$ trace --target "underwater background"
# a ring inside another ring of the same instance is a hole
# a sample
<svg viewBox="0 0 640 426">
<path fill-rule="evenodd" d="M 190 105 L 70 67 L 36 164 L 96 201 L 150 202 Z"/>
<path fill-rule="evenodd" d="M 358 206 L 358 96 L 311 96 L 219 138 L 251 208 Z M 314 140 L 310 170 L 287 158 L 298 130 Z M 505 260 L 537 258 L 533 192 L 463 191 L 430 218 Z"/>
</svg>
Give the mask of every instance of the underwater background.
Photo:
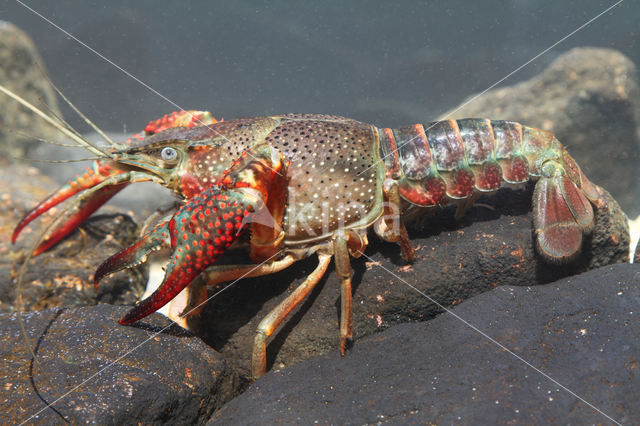
<svg viewBox="0 0 640 426">
<path fill-rule="evenodd" d="M 390 127 L 433 120 L 469 96 L 486 89 L 612 5 L 615 1 L 490 0 L 481 2 L 459 1 L 313 1 L 299 2 L 281 1 L 84 1 L 25 1 L 28 5 L 178 105 L 187 109 L 210 109 L 215 115 L 229 118 L 289 112 L 308 112 L 344 115 L 381 126 Z M 10 21 L 27 32 L 35 41 L 54 83 L 85 113 L 102 127 L 112 131 L 138 131 L 146 122 L 177 108 L 13 0 L 5 0 L 0 7 L 0 19 Z M 637 64 L 640 58 L 638 27 L 640 3 L 626 0 L 503 81 L 499 86 L 513 85 L 537 74 L 563 53 L 576 46 L 594 46 L 618 49 Z M 67 109 L 65 115 L 74 125 L 81 122 Z"/>
</svg>

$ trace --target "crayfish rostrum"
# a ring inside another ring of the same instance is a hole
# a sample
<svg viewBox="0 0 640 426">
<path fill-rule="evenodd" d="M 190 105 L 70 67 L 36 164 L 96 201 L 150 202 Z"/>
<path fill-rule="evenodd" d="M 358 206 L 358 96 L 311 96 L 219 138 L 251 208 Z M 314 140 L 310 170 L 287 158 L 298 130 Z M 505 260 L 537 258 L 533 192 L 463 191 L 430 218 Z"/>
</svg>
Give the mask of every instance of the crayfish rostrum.
<svg viewBox="0 0 640 426">
<path fill-rule="evenodd" d="M 350 257 L 360 257 L 368 243 L 367 232 L 370 227 L 383 240 L 399 243 L 404 258 L 410 261 L 414 252 L 401 219 L 409 209 L 456 203 L 460 216 L 480 194 L 497 191 L 501 186 L 537 180 L 533 196 L 533 219 L 537 252 L 548 262 L 563 262 L 578 255 L 584 236 L 594 228 L 594 208 L 601 197 L 600 188 L 591 183 L 555 137 L 550 133 L 513 122 L 482 119 L 449 120 L 394 129 L 380 128 L 351 119 L 325 115 L 296 114 L 217 121 L 207 112 L 183 111 L 150 123 L 142 136 L 127 143 L 114 143 L 108 150 L 91 144 L 50 118 L 44 117 L 99 157 L 83 175 L 59 189 L 24 216 L 14 231 L 13 241 L 26 225 L 55 205 L 77 194 L 75 205 L 59 226 L 43 239 L 34 254 L 45 251 L 68 234 L 121 189 L 133 182 L 153 181 L 174 191 L 183 204 L 134 244 L 109 258 L 96 269 L 95 282 L 115 271 L 143 262 L 152 251 L 167 247 L 171 253 L 163 282 L 152 295 L 138 304 L 120 322 L 128 325 L 156 311 L 186 288 L 194 294 L 207 294 L 187 286 L 205 270 L 208 284 L 275 273 L 306 257 L 317 254 L 319 264 L 300 286 L 259 323 L 253 349 L 252 373 L 256 378 L 266 371 L 266 341 L 292 310 L 313 290 L 333 259 L 341 284 L 340 346 L 342 353 L 352 335 Z M 216 260 L 232 247 L 247 249 L 253 264 L 215 265 Z M 47 116 L 3 87 L 2 91 L 40 115 Z"/>
</svg>

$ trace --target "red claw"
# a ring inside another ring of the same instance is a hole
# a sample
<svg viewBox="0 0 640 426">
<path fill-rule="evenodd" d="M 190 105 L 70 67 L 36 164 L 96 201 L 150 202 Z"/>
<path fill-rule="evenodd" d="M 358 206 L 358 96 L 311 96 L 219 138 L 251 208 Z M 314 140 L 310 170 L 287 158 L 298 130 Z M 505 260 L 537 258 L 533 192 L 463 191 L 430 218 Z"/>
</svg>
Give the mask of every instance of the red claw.
<svg viewBox="0 0 640 426">
<path fill-rule="evenodd" d="M 174 112 L 154 121 L 149 122 L 145 128 L 144 131 L 146 135 L 154 134 L 173 127 L 186 127 L 203 126 L 217 123 L 217 120 L 207 111 L 183 110 L 181 111 L 174 111 Z"/>
<path fill-rule="evenodd" d="M 99 266 L 94 275 L 94 285 L 97 287 L 100 280 L 105 276 L 126 268 L 139 264 L 145 261 L 148 254 L 153 251 L 165 247 L 169 247 L 169 239 L 166 225 L 166 221 L 155 226 L 153 230 L 145 235 L 138 241 L 129 247 L 113 255 L 106 260 Z"/>
<path fill-rule="evenodd" d="M 135 306 L 125 317 L 120 320 L 121 324 L 130 324 L 154 312 L 169 302 L 203 271 L 215 262 L 236 239 L 248 221 L 248 217 L 261 201 L 258 197 L 249 195 L 242 189 L 224 189 L 210 188 L 194 198 L 181 208 L 169 221 L 165 221 L 135 244 L 111 257 L 100 266 L 95 275 L 96 282 L 108 274 L 143 261 L 148 253 L 161 246 L 172 247 L 172 253 L 164 281 L 152 295 Z M 209 200 L 217 200 L 214 210 L 208 206 Z"/>
<path fill-rule="evenodd" d="M 84 173 L 52 194 L 25 215 L 17 225 L 12 236 L 12 245 L 16 241 L 21 231 L 31 222 L 58 204 L 81 192 L 92 188 L 102 183 L 111 177 L 125 172 L 109 162 L 95 161 Z M 100 190 L 93 193 L 83 200 L 73 213 L 66 217 L 63 223 L 36 248 L 34 256 L 45 251 L 70 233 L 88 217 L 129 183 L 125 182 L 106 186 Z"/>
<path fill-rule="evenodd" d="M 83 191 L 88 190 L 102 183 L 109 178 L 127 172 L 113 160 L 103 161 L 97 160 L 84 173 L 49 196 L 24 216 L 15 228 L 12 237 L 12 245 L 16 241 L 21 231 L 31 222 L 58 204 Z M 108 185 L 85 198 L 75 210 L 65 218 L 63 223 L 58 226 L 36 249 L 33 254 L 35 256 L 47 250 L 69 234 L 87 218 L 128 184 L 124 178 L 112 185 Z M 144 130 L 147 135 L 153 134 L 174 127 L 192 127 L 196 125 L 203 125 L 214 124 L 218 121 L 207 111 L 183 111 L 172 113 L 149 123 Z M 137 139 L 142 139 L 143 135 L 136 135 Z"/>
<path fill-rule="evenodd" d="M 128 184 L 124 184 L 108 186 L 100 191 L 95 193 L 80 204 L 79 208 L 65 220 L 63 224 L 56 228 L 52 234 L 46 237 L 44 241 L 35 249 L 33 255 L 35 256 L 47 250 L 69 234 L 87 218 Z"/>
<path fill-rule="evenodd" d="M 170 274 L 168 272 L 162 285 L 149 297 L 138 304 L 125 315 L 119 322 L 123 325 L 127 325 L 135 322 L 155 312 L 173 299 L 202 271 L 194 269 L 190 267 L 178 266 L 172 270 Z"/>
<path fill-rule="evenodd" d="M 253 239 L 260 243 L 272 243 L 279 240 L 281 232 L 278 228 L 282 221 L 286 196 L 273 187 L 283 187 L 284 175 L 278 172 L 283 168 L 282 156 L 266 145 L 248 155 L 243 154 L 240 160 L 225 172 L 224 177 L 217 182 L 221 187 L 213 186 L 194 196 L 168 220 L 163 222 L 134 245 L 111 257 L 99 267 L 96 273 L 96 282 L 109 273 L 143 262 L 149 252 L 161 246 L 170 247 L 172 251 L 164 279 L 159 288 L 149 297 L 138 304 L 121 320 L 121 324 L 130 324 L 154 312 L 172 300 L 202 272 L 214 263 L 237 239 L 245 227 L 251 223 Z M 266 224 L 252 223 L 256 213 L 265 211 L 276 214 L 277 219 L 272 217 Z M 269 251 L 254 253 L 259 259 L 276 253 L 278 244 L 269 246 Z"/>
</svg>

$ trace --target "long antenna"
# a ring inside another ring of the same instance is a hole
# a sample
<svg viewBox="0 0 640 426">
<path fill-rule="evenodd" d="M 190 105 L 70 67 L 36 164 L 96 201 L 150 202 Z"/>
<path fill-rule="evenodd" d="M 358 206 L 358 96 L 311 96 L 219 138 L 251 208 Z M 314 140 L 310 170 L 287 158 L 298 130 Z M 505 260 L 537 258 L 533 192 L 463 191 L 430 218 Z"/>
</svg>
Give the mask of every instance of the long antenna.
<svg viewBox="0 0 640 426">
<path fill-rule="evenodd" d="M 0 84 L 0 92 L 2 92 L 11 98 L 18 102 L 61 132 L 94 154 L 103 157 L 114 158 L 113 154 L 102 149 L 74 133 L 55 120 L 46 115 L 46 114 L 32 104 Z"/>
<path fill-rule="evenodd" d="M 45 71 L 43 65 L 36 61 L 35 63 L 39 70 L 42 76 L 48 83 L 69 106 L 97 133 L 102 137 L 104 141 L 105 141 L 112 146 L 120 148 L 122 145 L 117 144 L 110 138 L 95 124 L 78 109 L 63 93 L 53 82 Z M 75 131 L 64 119 L 57 117 L 59 121 L 66 125 L 70 130 Z"/>
<path fill-rule="evenodd" d="M 45 143 L 63 147 L 74 148 L 85 148 L 77 144 L 71 144 L 59 142 L 53 140 L 47 139 L 41 137 L 17 130 L 10 128 L 2 129 L 9 133 L 14 133 L 19 136 L 26 139 L 31 139 L 39 141 Z"/>
<path fill-rule="evenodd" d="M 108 143 L 112 146 L 118 148 L 123 148 L 124 146 L 115 142 L 110 138 L 94 123 L 72 103 L 62 92 L 58 87 L 49 80 L 49 82 L 51 85 L 59 95 L 84 121 L 97 133 Z"/>
</svg>

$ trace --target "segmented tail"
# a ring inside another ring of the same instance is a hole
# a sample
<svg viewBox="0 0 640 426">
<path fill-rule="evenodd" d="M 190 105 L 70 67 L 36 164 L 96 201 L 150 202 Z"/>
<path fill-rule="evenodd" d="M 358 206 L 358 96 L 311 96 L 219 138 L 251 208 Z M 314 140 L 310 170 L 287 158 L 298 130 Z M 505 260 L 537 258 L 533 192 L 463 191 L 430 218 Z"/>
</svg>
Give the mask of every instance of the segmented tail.
<svg viewBox="0 0 640 426">
<path fill-rule="evenodd" d="M 482 119 L 436 121 L 427 126 L 419 124 L 397 129 L 378 129 L 380 144 L 380 155 L 385 164 L 387 177 L 397 181 L 400 195 L 410 203 L 425 207 L 444 204 L 450 201 L 465 200 L 478 193 L 496 191 L 505 183 L 518 184 L 538 179 L 534 195 L 534 224 L 539 252 L 548 260 L 561 261 L 572 257 L 580 251 L 582 236 L 592 230 L 594 217 L 591 202 L 598 200 L 600 196 L 596 186 L 589 182 L 575 162 L 552 134 L 513 122 Z"/>
</svg>

